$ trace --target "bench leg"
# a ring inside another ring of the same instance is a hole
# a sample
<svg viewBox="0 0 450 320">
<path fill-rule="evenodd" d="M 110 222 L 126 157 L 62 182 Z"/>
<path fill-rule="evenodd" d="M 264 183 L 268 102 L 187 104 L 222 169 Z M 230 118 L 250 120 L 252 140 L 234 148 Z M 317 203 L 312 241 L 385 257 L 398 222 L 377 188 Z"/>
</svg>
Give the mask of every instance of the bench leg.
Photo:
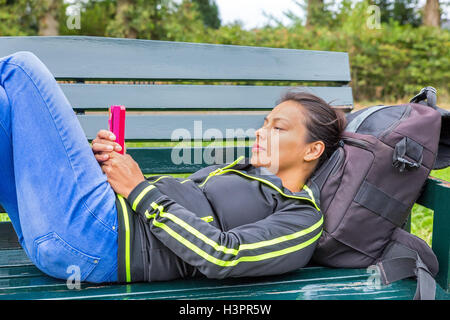
<svg viewBox="0 0 450 320">
<path fill-rule="evenodd" d="M 0 86 L 3 97 L 0 101 L 0 127 L 3 132 L 0 134 L 2 182 L 0 198 L 14 225 L 31 260 L 44 272 L 55 277 L 65 279 L 72 275 L 71 270 L 78 270 L 82 280 L 93 282 L 114 281 L 116 277 L 117 255 L 117 211 L 115 203 L 115 195 L 93 154 L 85 135 L 71 106 L 53 76 L 43 63 L 31 52 L 18 52 L 0 59 Z"/>
</svg>

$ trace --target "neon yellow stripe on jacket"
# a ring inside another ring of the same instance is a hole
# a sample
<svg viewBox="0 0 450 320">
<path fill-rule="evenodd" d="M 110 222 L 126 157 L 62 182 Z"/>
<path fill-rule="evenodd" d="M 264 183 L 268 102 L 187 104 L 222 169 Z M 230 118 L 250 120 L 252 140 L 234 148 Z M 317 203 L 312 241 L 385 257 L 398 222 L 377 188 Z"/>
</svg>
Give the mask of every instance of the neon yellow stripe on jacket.
<svg viewBox="0 0 450 320">
<path fill-rule="evenodd" d="M 132 208 L 135 212 L 139 203 L 145 195 L 146 194 L 151 190 L 157 187 L 153 186 L 155 185 L 150 185 L 148 186 L 142 190 L 136 198 L 134 202 L 133 203 Z"/>
<path fill-rule="evenodd" d="M 306 241 L 296 245 L 287 248 L 258 255 L 250 256 L 242 256 L 239 258 L 226 261 L 212 256 L 176 232 L 164 223 L 159 222 L 154 218 L 152 222 L 153 225 L 162 229 L 182 244 L 206 260 L 212 263 L 222 267 L 230 267 L 235 266 L 241 262 L 253 262 L 260 261 L 280 256 L 294 252 L 304 248 L 314 243 L 322 234 L 322 229 L 318 234 L 312 238 Z"/>
<path fill-rule="evenodd" d="M 244 157 L 245 156 L 241 156 L 233 162 L 226 166 L 222 168 L 219 168 L 211 172 L 201 184 L 199 184 L 199 187 L 202 187 L 209 179 L 210 178 L 215 175 L 220 174 L 221 171 L 223 170 L 234 166 L 241 161 Z"/>
<path fill-rule="evenodd" d="M 286 197 L 290 198 L 306 200 L 312 203 L 317 210 L 320 211 L 320 209 L 317 205 L 313 197 L 310 199 L 306 197 L 302 197 L 298 196 L 290 195 L 285 194 L 283 191 L 271 182 L 267 180 L 249 175 L 237 170 L 233 169 L 228 169 L 224 170 L 221 170 L 221 171 L 217 173 L 217 175 L 221 175 L 228 172 L 234 172 L 249 178 L 252 179 L 259 181 L 266 184 L 270 186 L 276 190 L 281 194 Z M 311 191 L 305 184 L 303 187 L 308 193 L 309 194 L 308 190 Z M 312 191 L 311 194 L 312 196 Z"/>
<path fill-rule="evenodd" d="M 211 172 L 202 183 L 197 186 L 202 187 L 212 176 L 221 175 L 228 172 L 234 172 L 244 176 L 248 178 L 256 180 L 268 185 L 273 188 L 281 194 L 286 197 L 290 198 L 306 200 L 312 203 L 317 210 L 320 211 L 320 209 L 317 205 L 311 190 L 306 184 L 303 187 L 307 192 L 311 199 L 304 197 L 289 195 L 286 194 L 279 188 L 271 182 L 265 179 L 260 178 L 249 175 L 237 170 L 233 169 L 228 169 L 234 166 L 242 160 L 245 156 L 240 156 L 239 158 L 230 164 L 222 168 L 219 168 Z"/>
<path fill-rule="evenodd" d="M 124 198 L 119 194 L 117 194 L 117 196 L 121 205 L 124 220 L 125 236 L 125 262 L 126 276 L 126 280 L 127 282 L 131 282 L 131 261 L 130 236 L 129 217 L 127 207 Z"/>
<path fill-rule="evenodd" d="M 323 223 L 323 215 L 318 222 L 311 226 L 307 228 L 294 233 L 288 235 L 282 236 L 269 240 L 248 244 L 244 244 L 240 245 L 238 249 L 227 248 L 227 247 L 220 245 L 197 230 L 187 223 L 176 216 L 170 213 L 165 211 L 163 206 L 159 206 L 154 202 L 151 204 L 154 209 L 159 209 L 160 216 L 167 218 L 210 246 L 216 250 L 227 254 L 238 255 L 240 251 L 247 250 L 252 250 L 281 243 L 287 241 L 295 239 L 313 232 L 317 229 L 321 227 Z M 154 216 L 149 216 L 148 214 L 147 218 L 153 218 Z"/>
</svg>

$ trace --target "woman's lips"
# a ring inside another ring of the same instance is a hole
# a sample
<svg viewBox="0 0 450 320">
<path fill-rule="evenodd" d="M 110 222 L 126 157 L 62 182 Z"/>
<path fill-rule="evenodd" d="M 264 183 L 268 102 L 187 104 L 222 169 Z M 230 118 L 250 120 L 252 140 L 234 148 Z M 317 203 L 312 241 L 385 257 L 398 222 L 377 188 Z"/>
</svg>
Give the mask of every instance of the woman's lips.
<svg viewBox="0 0 450 320">
<path fill-rule="evenodd" d="M 252 148 L 252 152 L 261 151 L 266 149 L 264 148 L 263 148 L 259 145 L 258 144 L 254 144 Z"/>
</svg>

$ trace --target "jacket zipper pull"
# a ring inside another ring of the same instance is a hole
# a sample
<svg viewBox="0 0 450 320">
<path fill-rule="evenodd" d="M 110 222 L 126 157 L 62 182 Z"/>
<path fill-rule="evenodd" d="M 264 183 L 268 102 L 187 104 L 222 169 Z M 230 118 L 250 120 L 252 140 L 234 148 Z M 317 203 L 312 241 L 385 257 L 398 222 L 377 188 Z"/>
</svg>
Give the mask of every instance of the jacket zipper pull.
<svg viewBox="0 0 450 320">
<path fill-rule="evenodd" d="M 211 172 L 206 178 L 199 186 L 200 187 L 202 187 L 207 181 L 210 177 L 220 174 L 224 169 L 234 166 L 237 163 L 241 161 L 244 157 L 245 156 L 240 156 L 239 158 L 227 166 L 223 167 L 224 168 L 219 168 Z"/>
</svg>

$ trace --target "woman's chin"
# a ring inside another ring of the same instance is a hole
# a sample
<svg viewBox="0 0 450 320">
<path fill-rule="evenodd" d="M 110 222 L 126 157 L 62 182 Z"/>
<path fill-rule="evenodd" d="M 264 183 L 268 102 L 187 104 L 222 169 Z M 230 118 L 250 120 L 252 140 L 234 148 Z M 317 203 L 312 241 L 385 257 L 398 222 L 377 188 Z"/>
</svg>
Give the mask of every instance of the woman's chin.
<svg viewBox="0 0 450 320">
<path fill-rule="evenodd" d="M 266 157 L 261 156 L 259 153 L 252 153 L 252 155 L 250 161 L 251 165 L 255 167 L 269 167 L 271 163 L 270 161 L 271 160 Z"/>
</svg>

